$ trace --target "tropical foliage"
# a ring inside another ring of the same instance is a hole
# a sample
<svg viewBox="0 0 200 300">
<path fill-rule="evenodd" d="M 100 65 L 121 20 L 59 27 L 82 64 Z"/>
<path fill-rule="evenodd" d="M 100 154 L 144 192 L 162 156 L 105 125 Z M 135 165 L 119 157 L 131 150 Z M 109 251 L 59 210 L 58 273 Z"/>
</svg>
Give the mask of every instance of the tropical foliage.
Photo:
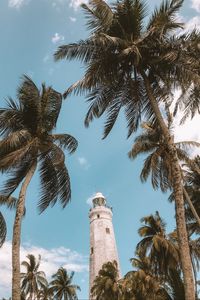
<svg viewBox="0 0 200 300">
<path fill-rule="evenodd" d="M 69 174 L 65 165 L 65 158 L 63 150 L 68 149 L 70 153 L 74 152 L 77 147 L 77 141 L 71 136 L 67 134 L 55 134 L 51 131 L 55 129 L 62 103 L 62 95 L 50 87 L 46 87 L 44 83 L 40 91 L 32 80 L 25 75 L 17 93 L 17 102 L 10 98 L 7 101 L 7 107 L 0 109 L 0 132 L 2 139 L 0 146 L 0 172 L 9 173 L 11 176 L 4 185 L 4 189 L 1 191 L 3 196 L 9 198 L 21 183 L 20 195 L 16 205 L 16 214 L 13 229 L 13 262 L 13 273 L 12 296 L 13 300 L 20 300 L 20 262 L 19 257 L 21 225 L 23 216 L 25 212 L 25 197 L 27 188 L 31 179 L 35 172 L 37 167 L 39 167 L 39 173 L 41 181 L 41 193 L 38 205 L 39 211 L 42 212 L 49 206 L 53 206 L 59 199 L 63 209 L 69 201 L 71 195 Z"/>
<path fill-rule="evenodd" d="M 45 276 L 44 272 L 40 271 L 39 270 L 41 257 L 39 256 L 38 260 L 36 260 L 35 256 L 31 254 L 27 255 L 28 261 L 23 261 L 21 265 L 25 268 L 25 272 L 21 273 L 21 290 L 22 294 L 25 294 L 30 300 L 35 299 L 38 294 L 39 290 L 44 288 L 47 284 L 46 276 Z"/>
<path fill-rule="evenodd" d="M 178 237 L 187 300 L 195 300 L 195 295 L 192 268 L 185 216 L 182 176 L 177 150 L 160 106 L 162 104 L 169 106 L 171 102 L 171 97 L 174 87 L 179 87 L 182 93 L 176 104 L 175 114 L 180 106 L 184 112 L 183 122 L 189 114 L 192 118 L 199 110 L 199 84 L 200 80 L 199 71 L 199 51 L 198 44 L 200 40 L 199 32 L 195 31 L 189 33 L 181 32 L 182 25 L 177 19 L 177 14 L 183 4 L 183 0 L 168 0 L 161 3 L 160 7 L 155 9 L 147 21 L 147 13 L 146 2 L 142 0 L 125 0 L 117 1 L 110 6 L 104 0 L 93 0 L 87 5 L 82 5 L 87 18 L 87 25 L 91 32 L 88 38 L 72 44 L 60 46 L 55 54 L 55 60 L 66 59 L 78 59 L 85 64 L 86 70 L 83 78 L 66 90 L 65 97 L 72 92 L 79 93 L 88 92 L 89 109 L 85 119 L 86 127 L 94 119 L 106 114 L 107 116 L 104 129 L 104 139 L 110 133 L 122 108 L 127 119 L 128 137 L 137 129 L 143 117 L 149 122 L 156 121 L 165 142 L 171 167 L 170 179 L 174 194 Z"/>
<path fill-rule="evenodd" d="M 52 276 L 53 279 L 50 284 L 50 289 L 54 294 L 55 298 L 59 300 L 77 300 L 77 293 L 76 295 L 77 290 L 80 290 L 80 287 L 77 285 L 72 284 L 73 276 L 74 276 L 74 272 L 73 272 L 69 275 L 67 272 L 67 270 L 63 268 L 59 268 L 57 272 Z"/>
<path fill-rule="evenodd" d="M 94 299 L 101 300 L 107 300 L 111 299 L 116 300 L 120 299 L 121 293 L 118 282 L 119 277 L 119 273 L 118 266 L 116 261 L 112 261 L 114 262 L 108 262 L 104 264 L 99 272 L 97 277 L 95 279 L 93 285 L 91 289 L 91 294 Z"/>
<path fill-rule="evenodd" d="M 166 233 L 166 225 L 164 221 L 160 216 L 157 211 L 154 215 L 150 215 L 142 218 L 141 221 L 142 224 L 138 231 L 141 238 L 141 241 L 137 244 L 135 254 L 136 256 L 130 260 L 134 270 L 129 271 L 123 278 L 119 279 L 117 266 L 115 261 L 104 264 L 98 275 L 94 281 L 91 291 L 99 299 L 135 300 L 186 300 L 185 295 L 182 268 L 180 258 L 180 250 L 178 246 L 176 230 L 170 233 Z M 199 262 L 200 256 L 199 245 L 199 241 L 190 239 L 190 247 L 193 247 L 193 252 L 191 249 L 191 254 L 196 262 Z M 199 269 L 198 264 L 193 264 L 195 274 Z M 196 300 L 198 299 L 197 292 L 196 290 Z"/>
<path fill-rule="evenodd" d="M 34 255 L 30 254 L 27 256 L 28 262 L 23 260 L 22 265 L 24 268 L 25 266 L 26 272 L 21 273 L 21 299 L 38 300 L 51 300 L 55 299 L 60 300 L 77 300 L 77 290 L 81 290 L 79 286 L 72 283 L 73 279 L 74 273 L 68 274 L 67 270 L 62 267 L 58 269 L 58 271 L 52 276 L 52 280 L 48 283 L 46 276 L 44 272 L 39 270 L 40 266 L 41 256 L 37 261 Z"/>
</svg>

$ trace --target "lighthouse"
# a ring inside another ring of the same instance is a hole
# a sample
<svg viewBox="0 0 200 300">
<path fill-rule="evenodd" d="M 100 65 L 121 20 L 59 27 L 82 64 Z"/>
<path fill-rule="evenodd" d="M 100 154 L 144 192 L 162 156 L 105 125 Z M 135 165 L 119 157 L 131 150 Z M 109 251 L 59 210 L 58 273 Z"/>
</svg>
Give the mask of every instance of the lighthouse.
<svg viewBox="0 0 200 300">
<path fill-rule="evenodd" d="M 106 200 L 102 193 L 96 193 L 92 200 L 92 207 L 89 212 L 90 226 L 90 259 L 89 280 L 90 280 L 89 284 L 90 292 L 95 278 L 98 274 L 99 270 L 101 269 L 103 264 L 109 261 L 116 261 L 118 265 L 119 273 L 119 278 L 120 276 L 119 259 L 117 250 L 115 237 L 114 230 L 112 222 L 112 217 L 113 215 L 111 207 L 107 206 Z M 90 294 L 90 300 L 92 300 Z"/>
</svg>

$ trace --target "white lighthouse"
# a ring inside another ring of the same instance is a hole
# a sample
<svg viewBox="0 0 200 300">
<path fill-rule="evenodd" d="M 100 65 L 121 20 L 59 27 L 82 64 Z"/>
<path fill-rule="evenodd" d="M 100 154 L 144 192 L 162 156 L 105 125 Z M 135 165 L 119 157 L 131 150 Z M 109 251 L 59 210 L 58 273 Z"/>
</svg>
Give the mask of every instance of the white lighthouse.
<svg viewBox="0 0 200 300">
<path fill-rule="evenodd" d="M 92 201 L 94 206 L 90 210 L 89 216 L 90 220 L 90 280 L 89 285 L 90 291 L 93 284 L 93 282 L 99 271 L 104 263 L 115 260 L 117 261 L 119 270 L 120 270 L 119 263 L 119 261 L 116 244 L 114 231 L 112 221 L 112 209 L 106 205 L 106 200 L 102 193 L 96 193 Z M 119 272 L 119 278 L 120 276 L 120 271 Z M 89 299 L 91 300 L 91 295 Z"/>
</svg>

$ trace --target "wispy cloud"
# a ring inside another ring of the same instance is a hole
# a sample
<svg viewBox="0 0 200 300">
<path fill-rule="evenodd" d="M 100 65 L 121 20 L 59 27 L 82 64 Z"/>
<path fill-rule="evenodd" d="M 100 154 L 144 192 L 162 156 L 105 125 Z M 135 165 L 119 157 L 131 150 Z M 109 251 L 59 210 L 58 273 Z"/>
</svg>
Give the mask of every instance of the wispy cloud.
<svg viewBox="0 0 200 300">
<path fill-rule="evenodd" d="M 54 44 L 56 44 L 56 43 L 64 41 L 64 36 L 56 32 L 53 36 L 52 39 L 51 39 Z"/>
<path fill-rule="evenodd" d="M 86 203 L 91 206 L 92 206 L 92 201 L 94 197 L 95 193 L 93 194 L 89 197 L 87 198 Z"/>
<path fill-rule="evenodd" d="M 69 18 L 71 22 L 76 22 L 77 19 L 75 17 L 71 17 L 71 15 Z"/>
<path fill-rule="evenodd" d="M 25 4 L 29 2 L 29 0 L 8 0 L 8 5 L 9 7 L 18 9 Z"/>
<path fill-rule="evenodd" d="M 69 6 L 71 7 L 76 11 L 77 11 L 81 4 L 86 3 L 87 5 L 88 1 L 89 0 L 70 0 L 70 2 Z"/>
<path fill-rule="evenodd" d="M 78 157 L 78 161 L 81 166 L 82 167 L 86 170 L 88 170 L 90 166 L 90 165 L 88 161 L 85 157 Z"/>
<path fill-rule="evenodd" d="M 200 134 L 199 129 L 200 123 L 199 116 L 197 115 L 192 119 L 188 118 L 184 124 L 180 126 L 180 122 L 183 116 L 183 112 L 179 110 L 177 114 L 174 119 L 173 126 L 173 130 L 175 141 L 175 142 L 186 141 L 195 141 L 200 142 Z M 190 156 L 194 156 L 198 154 L 200 155 L 200 149 L 196 147 L 194 147 L 190 152 Z M 177 100 L 180 96 L 180 90 L 179 92 L 178 90 L 174 92 L 174 99 L 173 103 L 176 103 Z M 172 106 L 172 110 L 173 112 L 173 108 Z"/>
<path fill-rule="evenodd" d="M 200 16 L 196 16 L 192 18 L 187 22 L 185 24 L 185 28 L 187 31 L 191 31 L 195 28 L 198 29 L 200 29 Z"/>
<path fill-rule="evenodd" d="M 191 3 L 191 7 L 197 11 L 198 12 L 200 12 L 200 0 L 191 0 L 192 4 Z"/>
<path fill-rule="evenodd" d="M 37 258 L 40 253 L 42 259 L 41 261 L 41 265 L 40 269 L 44 271 L 49 279 L 57 270 L 61 266 L 65 268 L 70 271 L 81 272 L 88 272 L 88 266 L 87 257 L 77 252 L 64 247 L 61 247 L 49 249 L 28 244 L 24 244 L 21 248 L 20 254 L 21 256 L 21 261 L 25 260 L 28 254 L 34 254 Z M 12 246 L 11 241 L 7 241 L 3 246 L 0 251 L 0 297 L 8 297 L 11 293 L 11 252 Z"/>
</svg>

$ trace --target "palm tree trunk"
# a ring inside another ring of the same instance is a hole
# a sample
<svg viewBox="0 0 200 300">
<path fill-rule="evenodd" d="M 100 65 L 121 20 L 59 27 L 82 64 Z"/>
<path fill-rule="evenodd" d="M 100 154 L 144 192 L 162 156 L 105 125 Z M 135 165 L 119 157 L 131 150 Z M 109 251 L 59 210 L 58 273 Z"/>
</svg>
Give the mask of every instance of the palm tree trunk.
<svg viewBox="0 0 200 300">
<path fill-rule="evenodd" d="M 187 201 L 190 208 L 194 217 L 196 220 L 199 226 L 200 226 L 200 219 L 194 206 L 185 188 L 183 186 L 183 191 L 186 201 Z"/>
<path fill-rule="evenodd" d="M 143 72 L 142 76 L 144 80 L 146 91 L 151 104 L 151 106 L 157 119 L 167 143 L 172 165 L 173 165 L 172 171 L 173 181 L 173 189 L 175 197 L 175 201 L 176 219 L 178 238 L 181 260 L 183 275 L 184 279 L 185 297 L 186 300 L 195 300 L 195 291 L 193 274 L 190 253 L 188 237 L 186 225 L 183 192 L 182 177 L 181 175 L 179 161 L 177 155 L 175 146 L 172 138 L 166 125 L 164 121 L 157 102 L 153 94 L 151 86 L 147 76 Z"/>
<path fill-rule="evenodd" d="M 36 163 L 34 163 L 28 172 L 22 185 L 21 188 L 17 205 L 15 219 L 13 227 L 12 251 L 12 300 L 21 300 L 20 281 L 20 252 L 21 232 L 21 228 L 22 220 L 24 213 L 25 201 L 26 191 L 32 177 L 35 171 L 36 167 Z"/>
</svg>

